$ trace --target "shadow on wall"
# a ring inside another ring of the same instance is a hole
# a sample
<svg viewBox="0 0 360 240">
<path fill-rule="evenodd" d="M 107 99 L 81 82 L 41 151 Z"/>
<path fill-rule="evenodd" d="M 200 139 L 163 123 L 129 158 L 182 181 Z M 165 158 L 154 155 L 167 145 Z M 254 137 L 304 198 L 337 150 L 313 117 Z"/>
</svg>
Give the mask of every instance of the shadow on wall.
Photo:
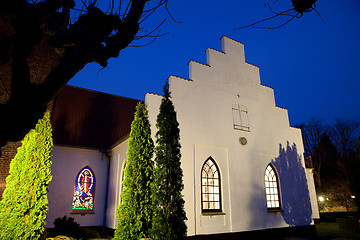
<svg viewBox="0 0 360 240">
<path fill-rule="evenodd" d="M 280 180 L 282 199 L 282 207 L 284 211 L 282 214 L 285 222 L 291 226 L 296 226 L 309 225 L 312 221 L 312 212 L 310 199 L 306 176 L 305 170 L 302 164 L 301 157 L 297 152 L 297 148 L 295 142 L 291 147 L 288 141 L 285 149 L 280 143 L 279 153 L 279 157 L 272 161 L 278 172 Z"/>
</svg>

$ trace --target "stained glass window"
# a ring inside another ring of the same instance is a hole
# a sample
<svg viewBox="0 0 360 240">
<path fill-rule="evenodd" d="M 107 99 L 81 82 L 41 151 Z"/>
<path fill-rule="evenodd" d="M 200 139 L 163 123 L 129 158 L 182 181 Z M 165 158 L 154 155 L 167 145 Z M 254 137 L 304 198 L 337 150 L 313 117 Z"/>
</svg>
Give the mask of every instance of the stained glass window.
<svg viewBox="0 0 360 240">
<path fill-rule="evenodd" d="M 201 182 L 202 212 L 221 212 L 221 195 L 220 191 L 221 187 L 220 182 L 220 173 L 218 168 L 214 160 L 210 156 L 205 162 L 202 168 L 201 178 Z"/>
<path fill-rule="evenodd" d="M 280 203 L 280 196 L 278 178 L 276 171 L 273 165 L 269 164 L 266 169 L 265 172 L 265 186 L 266 194 L 267 208 L 270 209 L 279 209 L 281 208 Z"/>
<path fill-rule="evenodd" d="M 74 192 L 72 206 L 72 210 L 93 210 L 94 204 L 95 181 L 95 176 L 92 170 L 87 166 L 80 170 L 80 171 L 77 175 L 75 181 Z"/>
</svg>

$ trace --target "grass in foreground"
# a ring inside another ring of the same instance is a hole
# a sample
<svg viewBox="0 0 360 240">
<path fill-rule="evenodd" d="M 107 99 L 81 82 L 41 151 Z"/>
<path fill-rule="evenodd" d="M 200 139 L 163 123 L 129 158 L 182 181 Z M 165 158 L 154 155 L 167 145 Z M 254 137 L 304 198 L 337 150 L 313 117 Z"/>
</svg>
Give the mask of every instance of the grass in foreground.
<svg viewBox="0 0 360 240">
<path fill-rule="evenodd" d="M 339 228 L 337 223 L 319 223 L 321 224 L 316 224 L 316 229 L 318 234 L 331 234 L 331 239 L 345 239 L 360 240 L 360 233 L 354 232 L 349 231 L 340 229 Z"/>
</svg>

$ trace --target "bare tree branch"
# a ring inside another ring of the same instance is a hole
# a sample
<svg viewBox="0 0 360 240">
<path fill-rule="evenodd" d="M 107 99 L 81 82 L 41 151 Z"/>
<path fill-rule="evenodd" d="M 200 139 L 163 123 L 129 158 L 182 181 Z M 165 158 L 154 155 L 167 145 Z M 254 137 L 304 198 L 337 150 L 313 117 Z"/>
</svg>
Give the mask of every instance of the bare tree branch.
<svg viewBox="0 0 360 240">
<path fill-rule="evenodd" d="M 243 29 L 245 28 L 252 27 L 264 29 L 276 29 L 285 26 L 295 18 L 300 18 L 302 17 L 304 12 L 310 12 L 314 10 L 319 16 L 322 19 L 319 13 L 315 8 L 316 8 L 316 4 L 314 3 L 318 0 L 292 0 L 292 2 L 293 8 L 284 11 L 279 13 L 275 12 L 272 8 L 269 2 L 264 5 L 269 8 L 269 9 L 274 15 L 270 17 L 266 18 L 263 19 L 248 25 L 236 28 L 233 29 L 235 30 Z M 285 22 L 275 27 L 267 27 L 255 26 L 260 23 L 273 19 L 280 16 L 290 16 L 291 18 Z M 296 12 L 296 14 L 290 14 L 291 10 Z M 278 1 L 274 1 L 272 4 L 276 3 Z"/>
<path fill-rule="evenodd" d="M 299 13 L 298 13 L 295 15 L 287 21 L 284 23 L 278 26 L 274 27 L 260 27 L 256 26 L 255 28 L 270 29 L 276 29 L 281 27 L 287 24 L 292 21 L 295 17 L 298 17 Z"/>
<path fill-rule="evenodd" d="M 290 9 L 286 10 L 282 12 L 268 18 L 263 19 L 261 20 L 248 25 L 236 28 L 233 29 L 236 30 L 247 28 L 258 24 L 265 21 L 275 18 L 286 13 L 287 12 L 289 12 L 293 10 L 294 9 Z"/>
<path fill-rule="evenodd" d="M 122 15 L 106 14 L 96 7 L 97 0 L 82 1 L 83 7 L 86 7 L 86 12 L 81 14 L 72 25 L 57 31 L 49 42 L 61 56 L 57 65 L 52 69 L 41 83 L 35 84 L 31 80 L 28 60 L 30 51 L 43 39 L 43 21 L 58 21 L 60 14 L 63 19 L 69 19 L 69 7 L 74 7 L 72 0 L 45 0 L 32 5 L 13 20 L 14 29 L 15 33 L 0 40 L 0 44 L 8 42 L 6 51 L 0 51 L 0 61 L 8 62 L 12 56 L 12 80 L 9 100 L 0 105 L 0 146 L 5 145 L 7 141 L 18 141 L 35 125 L 38 119 L 42 117 L 47 105 L 66 84 L 69 80 L 85 67 L 87 63 L 98 62 L 102 67 L 106 67 L 109 59 L 118 56 L 121 50 L 127 47 L 135 39 L 154 37 L 153 41 L 162 34 L 158 33 L 153 35 L 163 23 L 164 21 L 147 34 L 138 36 L 140 19 L 144 16 L 146 0 L 131 0 Z M 164 4 L 164 0 L 161 0 L 149 13 Z M 79 14 L 83 10 L 76 9 Z M 111 12 L 115 9 L 112 5 Z M 62 12 L 57 11 L 62 8 Z M 65 18 L 61 14 L 66 14 Z"/>
</svg>

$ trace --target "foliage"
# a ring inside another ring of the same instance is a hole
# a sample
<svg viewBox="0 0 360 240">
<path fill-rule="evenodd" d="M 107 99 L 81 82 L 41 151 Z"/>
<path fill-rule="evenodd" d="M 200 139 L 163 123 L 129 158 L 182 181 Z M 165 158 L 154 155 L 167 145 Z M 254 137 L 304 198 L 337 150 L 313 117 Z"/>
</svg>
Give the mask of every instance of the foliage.
<svg viewBox="0 0 360 240">
<path fill-rule="evenodd" d="M 359 136 L 357 143 L 357 147 L 356 151 L 352 156 L 350 163 L 350 180 L 352 188 L 352 190 L 355 196 L 355 203 L 357 207 L 358 218 L 359 216 L 360 218 L 360 138 Z"/>
<path fill-rule="evenodd" d="M 300 18 L 302 17 L 304 13 L 308 13 L 314 11 L 318 14 L 321 19 L 322 19 L 319 13 L 316 9 L 316 4 L 315 4 L 317 0 L 291 0 L 293 7 L 293 8 L 288 9 L 281 12 L 276 12 L 273 10 L 271 5 L 276 3 L 277 1 L 272 2 L 274 3 L 267 3 L 266 2 L 265 7 L 269 8 L 269 9 L 273 15 L 273 16 L 260 20 L 248 25 L 239 27 L 234 29 L 234 30 L 247 28 L 250 27 L 266 29 L 276 29 L 284 26 L 296 18 Z M 280 25 L 272 27 L 266 27 L 258 26 L 258 24 L 271 20 L 280 16 L 287 17 L 288 19 Z"/>
<path fill-rule="evenodd" d="M 56 236 L 62 235 L 64 236 L 78 238 L 82 236 L 82 230 L 77 222 L 74 221 L 74 218 L 69 217 L 68 219 L 67 216 L 63 216 L 62 218 L 59 217 L 55 219 L 54 223 L 54 227 L 53 231 L 51 235 Z"/>
<path fill-rule="evenodd" d="M 314 178 L 318 196 L 322 196 L 325 200 L 319 203 L 320 211 L 328 212 L 331 211 L 349 211 L 354 210 L 354 201 L 352 197 L 357 182 L 353 176 L 352 172 L 356 173 L 356 163 L 352 160 L 354 155 L 356 138 L 355 137 L 356 131 L 360 124 L 353 121 L 338 119 L 331 125 L 325 125 L 323 121 L 313 118 L 305 124 L 299 125 L 301 126 L 306 157 L 310 156 L 312 160 L 312 164 L 314 169 Z"/>
<path fill-rule="evenodd" d="M 328 127 L 324 125 L 323 120 L 313 118 L 307 122 L 300 125 L 302 132 L 305 154 L 304 152 L 305 157 L 311 157 L 312 163 L 314 170 L 314 176 L 315 184 L 317 188 L 321 188 L 321 172 L 324 159 L 327 152 L 327 146 L 329 146 L 328 142 L 329 138 L 327 134 Z"/>
<path fill-rule="evenodd" d="M 151 136 L 150 124 L 148 118 L 148 113 L 145 103 L 139 102 L 137 106 L 135 116 L 131 126 L 131 132 L 128 146 L 127 159 L 125 170 L 125 177 L 123 183 L 123 190 L 121 194 L 121 202 L 117 211 L 118 224 L 115 233 L 114 239 L 124 239 L 128 240 L 149 237 L 149 233 L 151 229 L 151 222 L 153 211 L 151 203 L 151 186 L 153 179 L 153 161 L 152 161 L 154 146 Z"/>
<path fill-rule="evenodd" d="M 337 223 L 327 223 L 321 222 L 321 224 L 317 224 L 316 227 L 316 231 L 319 235 L 324 234 L 331 234 L 332 239 L 360 239 L 360 233 L 350 232 L 352 231 L 343 230 L 339 229 L 339 227 Z"/>
<path fill-rule="evenodd" d="M 177 121 L 176 114 L 173 104 L 170 98 L 168 82 L 164 88 L 164 96 L 161 102 L 160 111 L 157 117 L 156 126 L 158 130 L 156 134 L 156 141 L 157 145 L 155 149 L 156 156 L 155 159 L 154 176 L 153 197 L 155 213 L 154 211 L 152 238 L 155 239 L 170 240 L 183 239 L 186 237 L 187 227 L 185 223 L 186 217 L 184 207 L 184 201 L 181 193 L 184 186 L 182 180 L 183 174 L 180 161 L 181 156 L 180 151 L 181 146 L 179 140 L 180 138 L 179 125 Z"/>
<path fill-rule="evenodd" d="M 46 240 L 76 240 L 74 238 L 60 235 L 61 236 L 57 236 L 54 238 L 46 238 Z"/>
<path fill-rule="evenodd" d="M 341 171 L 342 171 L 346 180 L 349 181 L 349 177 L 350 172 L 349 165 L 351 155 L 356 148 L 356 139 L 354 135 L 359 126 L 359 123 L 354 121 L 346 121 L 342 119 L 336 119 L 335 123 L 331 126 L 330 133 L 331 139 L 333 143 L 336 148 L 338 153 L 335 166 Z"/>
<path fill-rule="evenodd" d="M 353 231 L 354 232 L 360 232 L 360 226 L 358 222 L 358 219 L 354 217 L 350 217 L 346 218 L 337 218 L 336 221 L 338 224 L 340 229 Z"/>
<path fill-rule="evenodd" d="M 121 50 L 125 48 L 135 40 L 144 39 L 156 39 L 159 35 L 158 28 L 163 22 L 144 34 L 144 27 L 140 26 L 158 9 L 162 6 L 166 9 L 168 0 L 157 0 L 153 1 L 143 0 L 134 1 L 130 0 L 109 1 L 107 6 L 95 0 L 83 0 L 79 1 L 69 0 L 7 0 L 2 2 L 0 14 L 0 24 L 1 30 L 0 43 L 0 65 L 5 67 L 0 70 L 1 80 L 0 97 L 7 97 L 0 100 L 0 147 L 6 145 L 7 141 L 20 141 L 30 129 L 34 128 L 39 118 L 43 115 L 47 105 L 73 77 L 89 63 L 97 63 L 104 68 L 108 65 L 108 60 L 119 56 Z"/>
<path fill-rule="evenodd" d="M 53 145 L 52 138 L 52 132 L 50 120 L 50 113 L 46 112 L 43 118 L 40 119 L 36 127 L 27 134 L 22 142 L 22 146 L 18 150 L 16 155 L 12 161 L 11 160 L 9 175 L 6 179 L 6 188 L 3 194 L 3 198 L 0 204 L 0 239 L 38 239 L 44 231 L 44 221 L 46 217 L 48 200 L 47 198 L 48 184 L 52 178 L 50 169 L 51 163 L 51 153 Z"/>
<path fill-rule="evenodd" d="M 342 181 L 336 180 L 327 182 L 324 186 L 322 191 L 316 195 L 323 197 L 322 201 L 318 201 L 319 211 L 323 213 L 336 212 L 348 212 L 354 210 L 354 202 L 348 189 L 347 185 Z"/>
<path fill-rule="evenodd" d="M 54 224 L 54 228 L 52 229 L 48 229 L 50 238 L 46 238 L 49 239 L 85 239 L 91 239 L 91 238 L 95 239 L 99 239 L 100 235 L 98 231 L 89 227 L 80 227 L 80 226 L 75 220 L 74 222 L 74 218 L 64 216 L 61 218 L 59 217 L 55 219 Z"/>
</svg>

